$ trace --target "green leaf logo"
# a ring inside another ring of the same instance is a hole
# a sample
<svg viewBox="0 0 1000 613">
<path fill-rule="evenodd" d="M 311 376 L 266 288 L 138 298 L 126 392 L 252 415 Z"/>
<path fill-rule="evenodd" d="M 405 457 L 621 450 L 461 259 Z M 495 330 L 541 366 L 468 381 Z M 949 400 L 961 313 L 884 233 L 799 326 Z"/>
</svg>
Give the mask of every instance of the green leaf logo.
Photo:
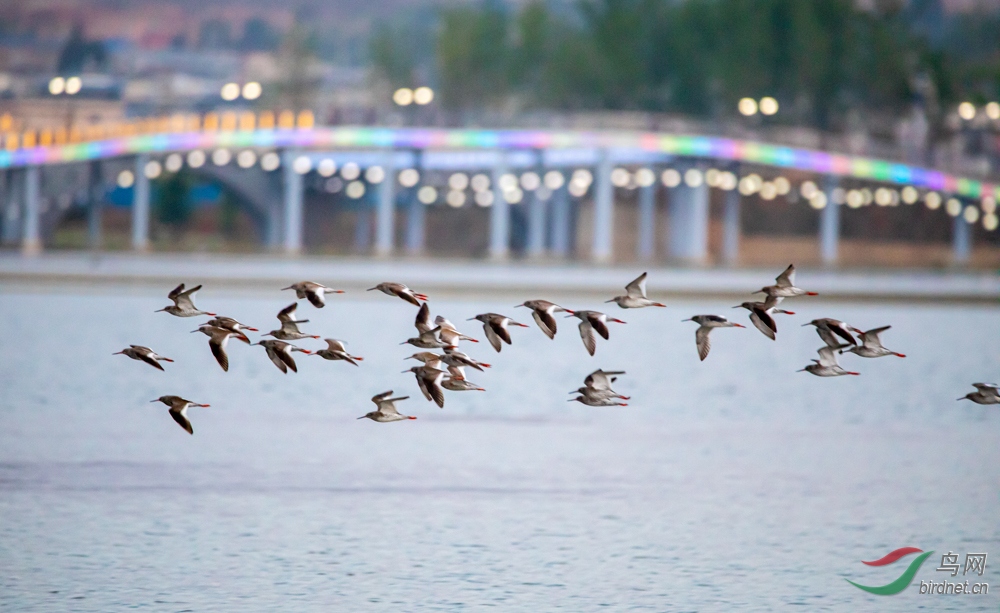
<svg viewBox="0 0 1000 613">
<path fill-rule="evenodd" d="M 929 551 L 922 554 L 913 560 L 908 567 L 897 579 L 890 583 L 882 586 L 868 586 L 862 585 L 847 579 L 848 582 L 858 588 L 870 593 L 878 595 L 894 595 L 899 593 L 906 589 L 911 583 L 916 573 L 927 558 L 935 552 Z M 912 553 L 919 550 L 912 548 L 904 548 L 904 550 L 897 550 L 887 555 L 883 560 L 890 560 L 881 564 L 864 562 L 870 565 L 883 565 L 893 562 L 909 553 Z"/>
</svg>

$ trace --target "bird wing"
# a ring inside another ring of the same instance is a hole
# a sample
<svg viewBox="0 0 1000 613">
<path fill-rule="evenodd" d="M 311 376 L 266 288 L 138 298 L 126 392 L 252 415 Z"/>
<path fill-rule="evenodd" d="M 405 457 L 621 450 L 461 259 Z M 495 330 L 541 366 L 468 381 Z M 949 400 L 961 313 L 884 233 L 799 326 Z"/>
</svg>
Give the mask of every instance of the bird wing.
<svg viewBox="0 0 1000 613">
<path fill-rule="evenodd" d="M 317 308 L 323 308 L 325 305 L 325 299 L 323 289 L 322 287 L 312 288 L 314 287 L 307 287 L 305 293 L 305 295 L 311 304 Z"/>
<path fill-rule="evenodd" d="M 298 326 L 298 323 L 302 323 L 294 320 L 283 320 L 281 323 L 281 330 L 284 334 L 289 335 L 295 335 L 302 334 Z"/>
<path fill-rule="evenodd" d="M 298 304 L 297 303 L 293 303 L 283 309 L 278 313 L 277 317 L 282 323 L 289 322 L 296 322 L 295 312 L 297 308 Z"/>
<path fill-rule="evenodd" d="M 795 268 L 793 264 L 790 264 L 776 279 L 776 287 L 791 287 L 794 285 L 795 273 Z"/>
<path fill-rule="evenodd" d="M 617 375 L 625 374 L 625 371 L 603 371 L 602 369 L 598 369 L 586 377 L 584 383 L 587 387 L 597 390 L 611 390 L 612 376 Z"/>
<path fill-rule="evenodd" d="M 609 340 L 609 331 L 605 322 L 601 318 L 597 317 L 588 317 L 588 321 L 596 332 L 602 336 L 605 340 Z"/>
<path fill-rule="evenodd" d="M 836 346 L 840 344 L 840 342 L 833 334 L 829 329 L 817 327 L 816 329 L 817 333 L 823 341 L 828 347 L 832 347 Z"/>
<path fill-rule="evenodd" d="M 280 355 L 278 351 L 269 346 L 266 346 L 266 351 L 269 358 L 282 372 L 287 374 L 288 369 L 283 359 Z"/>
<path fill-rule="evenodd" d="M 891 328 L 891 326 L 884 326 L 879 328 L 873 329 L 862 333 L 860 337 L 864 346 L 875 348 L 882 346 L 880 338 L 881 333 Z"/>
<path fill-rule="evenodd" d="M 511 338 L 507 328 L 508 318 L 490 318 L 489 320 L 489 327 L 495 332 L 497 336 L 509 345 L 512 343 Z"/>
<path fill-rule="evenodd" d="M 342 352 L 346 352 L 345 342 L 337 339 L 327 338 L 324 341 L 328 344 L 328 348 L 332 351 Z"/>
<path fill-rule="evenodd" d="M 418 385 L 424 397 L 429 401 L 433 400 L 433 399 L 425 383 L 423 376 L 418 372 L 415 375 Z"/>
<path fill-rule="evenodd" d="M 430 354 L 424 362 L 424 365 L 429 368 L 436 370 L 443 370 L 442 362 L 441 357 L 435 354 Z"/>
<path fill-rule="evenodd" d="M 700 326 L 696 332 L 696 344 L 700 360 L 703 361 L 705 360 L 710 351 L 711 345 L 709 336 L 711 332 L 712 328 L 705 326 Z"/>
<path fill-rule="evenodd" d="M 381 402 L 385 401 L 390 398 L 393 393 L 393 390 L 390 390 L 383 392 L 376 395 L 371 398 L 371 401 L 377 405 L 380 405 Z"/>
<path fill-rule="evenodd" d="M 578 326 L 581 338 L 585 347 L 590 355 L 593 356 L 596 350 L 596 333 L 592 325 L 588 320 L 584 320 Z"/>
<path fill-rule="evenodd" d="M 186 404 L 185 407 L 180 409 L 172 407 L 169 409 L 169 413 L 174 420 L 185 430 L 189 433 L 193 435 L 193 427 L 186 415 Z"/>
<path fill-rule="evenodd" d="M 857 345 L 857 341 L 850 332 L 845 329 L 843 324 L 834 324 L 829 327 L 833 333 L 848 341 L 852 345 Z"/>
<path fill-rule="evenodd" d="M 996 395 L 1000 395 L 1000 385 L 993 383 L 980 383 L 973 383 L 973 385 L 979 392 L 984 393 L 991 393 Z"/>
<path fill-rule="evenodd" d="M 417 329 L 421 334 L 431 329 L 429 305 L 425 303 L 420 306 L 420 308 L 416 316 L 414 324 Z"/>
<path fill-rule="evenodd" d="M 214 336 L 209 339 L 209 345 L 213 354 L 224 371 L 228 372 L 229 366 L 229 360 L 225 350 L 225 348 L 229 338 L 229 334 L 224 334 L 226 335 Z"/>
<path fill-rule="evenodd" d="M 405 286 L 401 286 L 401 287 L 395 290 L 396 295 L 401 298 L 412 304 L 417 306 L 421 306 L 420 302 L 409 288 Z"/>
<path fill-rule="evenodd" d="M 438 371 L 431 377 L 424 376 L 422 379 L 429 396 L 433 399 L 440 408 L 444 408 L 444 391 L 441 386 L 441 382 L 444 376 L 444 371 Z"/>
<path fill-rule="evenodd" d="M 136 352 L 140 359 L 148 364 L 149 364 L 162 371 L 164 370 L 163 366 L 155 359 L 148 353 L 143 351 Z"/>
<path fill-rule="evenodd" d="M 817 362 L 822 366 L 830 367 L 830 366 L 839 366 L 835 351 L 848 345 L 837 344 L 833 346 L 828 345 L 819 349 L 818 352 L 820 358 Z"/>
<path fill-rule="evenodd" d="M 279 357 L 292 371 L 297 373 L 297 366 L 291 354 L 290 348 L 285 350 L 277 352 Z"/>
<path fill-rule="evenodd" d="M 178 296 L 184 291 L 185 285 L 184 283 L 181 283 L 168 294 L 168 298 L 174 302 Z"/>
<path fill-rule="evenodd" d="M 483 327 L 488 340 L 495 350 L 499 353 L 502 347 L 502 343 L 501 338 L 497 335 L 490 323 L 484 323 Z"/>
<path fill-rule="evenodd" d="M 418 335 L 421 341 L 428 343 L 433 343 L 438 341 L 438 332 L 440 332 L 440 327 L 437 327 L 423 331 Z"/>
<path fill-rule="evenodd" d="M 181 291 L 174 296 L 173 299 L 175 303 L 179 308 L 184 309 L 197 310 L 193 302 L 193 294 L 201 289 L 202 285 L 198 285 L 185 291 Z M 183 288 L 183 283 L 180 287 L 178 288 Z"/>
<path fill-rule="evenodd" d="M 772 340 L 776 339 L 776 324 L 772 316 L 765 310 L 758 307 L 751 310 L 750 319 L 755 327 Z"/>
<path fill-rule="evenodd" d="M 768 295 L 765 299 L 762 305 L 762 309 L 766 311 L 771 309 L 777 306 L 783 299 L 783 297 L 773 296 Z"/>
<path fill-rule="evenodd" d="M 448 372 L 452 375 L 453 378 L 460 379 L 466 379 L 464 368 L 463 366 L 450 365 L 448 368 Z"/>
<path fill-rule="evenodd" d="M 535 309 L 531 312 L 533 317 L 539 327 L 550 339 L 554 339 L 557 329 L 557 324 L 555 319 L 550 312 L 543 310 Z"/>
<path fill-rule="evenodd" d="M 378 403 L 378 412 L 384 415 L 400 415 L 397 408 L 396 408 L 393 400 L 387 399 Z"/>
<path fill-rule="evenodd" d="M 442 342 L 446 343 L 451 346 L 457 346 L 462 336 L 462 335 L 452 328 L 445 328 L 438 325 L 439 332 L 439 336 Z"/>
<path fill-rule="evenodd" d="M 625 288 L 628 296 L 638 298 L 646 298 L 646 283 L 647 273 L 645 272 L 627 285 Z"/>
</svg>

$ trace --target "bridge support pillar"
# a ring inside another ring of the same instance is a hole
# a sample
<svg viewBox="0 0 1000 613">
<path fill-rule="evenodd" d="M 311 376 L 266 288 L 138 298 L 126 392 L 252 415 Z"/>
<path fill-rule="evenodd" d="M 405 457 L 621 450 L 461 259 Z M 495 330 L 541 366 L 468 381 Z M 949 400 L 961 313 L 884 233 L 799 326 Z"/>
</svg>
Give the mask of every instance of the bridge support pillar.
<svg viewBox="0 0 1000 613">
<path fill-rule="evenodd" d="M 742 196 L 736 188 L 725 192 L 723 220 L 723 232 L 722 259 L 727 266 L 734 266 L 738 263 L 739 255 L 739 247 L 741 231 L 741 202 Z"/>
<path fill-rule="evenodd" d="M 355 252 L 359 254 L 366 254 L 370 252 L 372 244 L 372 204 L 367 200 L 362 200 L 357 213 L 355 229 L 354 246 Z"/>
<path fill-rule="evenodd" d="M 280 249 L 282 233 L 282 204 L 277 200 L 272 200 L 267 207 L 267 213 L 265 233 L 265 242 L 266 246 L 269 251 L 276 252 Z"/>
<path fill-rule="evenodd" d="M 953 264 L 958 265 L 963 265 L 967 264 L 971 256 L 972 244 L 972 229 L 971 224 L 967 223 L 961 213 L 953 219 Z"/>
<path fill-rule="evenodd" d="M 538 197 L 537 192 L 532 192 L 527 196 L 529 199 L 527 249 L 527 255 L 532 258 L 538 259 L 544 256 L 546 252 L 546 223 L 548 208 L 548 202 Z"/>
<path fill-rule="evenodd" d="M 652 185 L 640 187 L 639 201 L 637 256 L 640 261 L 651 261 L 655 255 L 655 199 L 657 186 L 655 181 Z"/>
<path fill-rule="evenodd" d="M 820 220 L 820 246 L 822 263 L 826 266 L 836 266 L 839 255 L 840 213 L 839 205 L 835 203 L 833 191 L 838 185 L 838 179 L 831 176 L 824 179 L 823 188 L 827 202 L 821 213 Z"/>
<path fill-rule="evenodd" d="M 699 265 L 705 263 L 708 253 L 709 199 L 709 188 L 702 178 L 696 185 L 692 186 L 684 182 L 672 190 L 670 208 L 669 254 L 672 259 L 689 264 Z M 702 168 L 692 167 L 698 169 L 700 173 Z M 685 172 L 685 182 L 688 177 Z"/>
<path fill-rule="evenodd" d="M 425 206 L 416 196 L 417 188 L 409 189 L 407 197 L 408 202 L 407 211 L 406 246 L 407 254 L 411 256 L 418 256 L 423 254 L 425 246 Z"/>
<path fill-rule="evenodd" d="M 89 163 L 88 188 L 87 192 L 88 198 L 87 220 L 88 224 L 88 246 L 94 250 L 101 250 L 103 243 L 102 222 L 104 202 L 104 189 L 101 162 L 96 160 Z"/>
<path fill-rule="evenodd" d="M 8 169 L 6 175 L 3 209 L 2 230 L 0 237 L 0 242 L 5 245 L 11 245 L 16 243 L 20 235 L 21 201 L 22 170 Z"/>
<path fill-rule="evenodd" d="M 283 180 L 283 213 L 284 251 L 286 255 L 294 256 L 301 254 L 303 241 L 303 176 L 296 172 L 294 168 L 294 162 L 299 152 L 286 150 L 283 154 L 282 164 Z"/>
<path fill-rule="evenodd" d="M 550 253 L 555 256 L 561 258 L 568 256 L 570 247 L 571 219 L 570 211 L 571 207 L 570 194 L 564 177 L 563 185 L 553 192 L 551 210 L 551 232 Z"/>
<path fill-rule="evenodd" d="M 490 235 L 489 258 L 495 260 L 505 260 L 509 257 L 510 243 L 510 215 L 509 206 L 500 184 L 500 179 L 506 172 L 506 164 L 505 155 L 502 151 L 498 153 L 499 159 L 491 173 L 491 185 L 494 197 L 490 213 Z"/>
<path fill-rule="evenodd" d="M 145 173 L 145 167 L 149 160 L 148 154 L 141 154 L 136 157 L 134 169 L 132 225 L 132 250 L 140 252 L 149 251 L 150 211 L 150 189 L 149 180 Z"/>
<path fill-rule="evenodd" d="M 40 230 L 41 205 L 40 200 L 40 182 L 41 168 L 37 166 L 29 166 L 25 168 L 24 183 L 24 218 L 22 238 L 22 253 L 26 255 L 38 255 L 42 249 Z"/>
<path fill-rule="evenodd" d="M 594 213 L 593 218 L 594 230 L 592 252 L 592 261 L 599 263 L 606 263 L 612 259 L 613 251 L 613 224 L 614 202 L 614 187 L 611 183 L 610 176 L 612 170 L 610 156 L 608 150 L 600 151 L 600 157 L 595 174 Z"/>
<path fill-rule="evenodd" d="M 387 257 L 392 254 L 394 247 L 395 223 L 396 176 L 393 157 L 390 152 L 384 163 L 385 177 L 378 189 L 378 198 L 376 216 L 375 254 L 379 257 Z"/>
</svg>

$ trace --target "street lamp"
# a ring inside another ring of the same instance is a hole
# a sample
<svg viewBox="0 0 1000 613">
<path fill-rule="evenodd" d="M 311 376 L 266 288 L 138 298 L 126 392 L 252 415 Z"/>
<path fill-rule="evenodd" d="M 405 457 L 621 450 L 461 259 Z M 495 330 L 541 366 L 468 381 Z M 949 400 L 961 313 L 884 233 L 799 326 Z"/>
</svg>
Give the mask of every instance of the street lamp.
<svg viewBox="0 0 1000 613">
<path fill-rule="evenodd" d="M 769 96 L 761 99 L 759 103 L 759 109 L 762 114 L 768 116 L 774 115 L 778 112 L 779 106 L 777 100 L 774 98 Z"/>
<path fill-rule="evenodd" d="M 433 101 L 434 93 L 430 87 L 422 86 L 415 89 L 413 93 L 413 101 L 419 105 L 426 105 Z"/>
<path fill-rule="evenodd" d="M 407 106 L 414 102 L 414 92 L 409 88 L 398 88 L 393 94 L 393 102 L 399 106 Z"/>
<path fill-rule="evenodd" d="M 223 100 L 229 102 L 237 100 L 241 95 L 246 100 L 250 101 L 255 100 L 261 96 L 262 92 L 262 85 L 256 81 L 250 81 L 241 86 L 235 82 L 230 82 L 223 85 L 220 91 L 220 95 Z"/>
</svg>

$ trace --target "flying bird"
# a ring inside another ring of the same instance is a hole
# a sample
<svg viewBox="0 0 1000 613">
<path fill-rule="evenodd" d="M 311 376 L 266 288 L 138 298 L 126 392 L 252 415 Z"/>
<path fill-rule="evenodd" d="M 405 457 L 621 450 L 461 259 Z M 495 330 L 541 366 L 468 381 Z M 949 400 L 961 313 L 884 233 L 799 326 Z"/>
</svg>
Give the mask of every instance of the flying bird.
<svg viewBox="0 0 1000 613">
<path fill-rule="evenodd" d="M 541 331 L 553 340 L 557 330 L 557 322 L 553 315 L 555 312 L 566 312 L 573 315 L 574 311 L 567 309 L 549 301 L 543 300 L 528 300 L 519 305 L 515 305 L 515 308 L 520 307 L 526 307 L 532 309 L 532 316 Z"/>
<path fill-rule="evenodd" d="M 962 397 L 956 400 L 968 399 L 977 404 L 983 405 L 1000 404 L 1000 386 L 995 383 L 973 383 L 972 385 L 978 390 L 975 392 L 971 392 Z"/>
<path fill-rule="evenodd" d="M 492 364 L 477 361 L 466 354 L 453 347 L 444 347 L 444 355 L 440 356 L 440 360 L 449 366 L 460 367 L 467 366 L 483 372 L 483 368 L 490 368 Z"/>
<path fill-rule="evenodd" d="M 324 339 L 328 346 L 326 349 L 322 349 L 314 352 L 313 355 L 317 355 L 328 360 L 341 360 L 346 361 L 358 367 L 357 361 L 363 361 L 364 357 L 350 355 L 346 350 L 345 342 L 340 340 L 329 338 Z"/>
<path fill-rule="evenodd" d="M 281 327 L 277 330 L 273 330 L 262 336 L 271 336 L 276 339 L 286 341 L 307 338 L 319 339 L 319 335 L 312 335 L 301 332 L 297 325 L 304 323 L 308 323 L 309 320 L 297 320 L 295 314 L 297 307 L 297 303 L 293 303 L 283 309 L 278 313 L 277 317 L 281 323 Z"/>
<path fill-rule="evenodd" d="M 514 326 L 527 328 L 529 326 L 513 321 L 510 317 L 495 313 L 484 313 L 469 319 L 468 321 L 477 320 L 483 323 L 483 327 L 487 338 L 495 350 L 499 353 L 502 347 L 502 341 L 510 345 L 512 341 L 507 327 Z"/>
<path fill-rule="evenodd" d="M 427 400 L 436 402 L 440 408 L 444 408 L 444 395 L 442 385 L 442 381 L 445 375 L 444 371 L 433 368 L 427 365 L 422 366 L 415 366 L 402 372 L 412 372 L 415 376 L 421 391 Z"/>
<path fill-rule="evenodd" d="M 205 323 L 208 325 L 226 329 L 236 332 L 241 333 L 245 330 L 256 332 L 258 332 L 258 329 L 246 325 L 230 317 L 217 316 Z M 248 343 L 250 340 L 243 335 L 236 337 Z"/>
<path fill-rule="evenodd" d="M 789 265 L 776 279 L 776 285 L 766 286 L 754 293 L 763 293 L 769 296 L 784 298 L 806 295 L 814 296 L 819 294 L 815 292 L 808 291 L 794 286 L 795 273 L 795 269 L 794 265 Z"/>
<path fill-rule="evenodd" d="M 893 355 L 898 357 L 905 358 L 905 354 L 897 353 L 886 348 L 881 344 L 880 334 L 885 331 L 891 328 L 891 326 L 884 326 L 864 332 L 860 332 L 859 337 L 862 344 L 849 347 L 840 351 L 841 354 L 848 352 L 854 353 L 862 357 L 873 358 Z"/>
<path fill-rule="evenodd" d="M 600 407 L 617 406 L 628 406 L 627 403 L 620 402 L 614 397 L 601 397 L 590 395 L 581 395 L 577 397 L 570 399 L 569 402 L 576 401 L 588 406 Z"/>
<path fill-rule="evenodd" d="M 416 293 L 405 285 L 400 283 L 387 282 L 383 282 L 374 287 L 367 290 L 368 291 L 378 290 L 390 296 L 396 296 L 416 306 L 421 306 L 420 301 L 427 301 L 428 297 L 424 294 Z"/>
<path fill-rule="evenodd" d="M 193 428 L 190 421 L 187 416 L 186 412 L 188 407 L 210 407 L 210 404 L 198 404 L 174 395 L 164 395 L 149 402 L 161 402 L 169 407 L 169 414 L 184 430 L 193 435 Z"/>
<path fill-rule="evenodd" d="M 317 308 L 323 308 L 325 305 L 325 299 L 324 294 L 329 293 L 343 294 L 344 290 L 333 289 L 317 283 L 309 281 L 302 281 L 281 289 L 282 291 L 291 289 L 295 291 L 298 299 L 306 298 L 312 304 Z"/>
<path fill-rule="evenodd" d="M 214 356 L 224 371 L 228 372 L 229 366 L 229 360 L 225 350 L 230 336 L 235 336 L 244 340 L 249 344 L 249 339 L 241 332 L 235 332 L 231 330 L 217 327 L 206 324 L 203 324 L 191 333 L 201 332 L 209 337 L 209 346 Z"/>
<path fill-rule="evenodd" d="M 815 362 L 796 372 L 801 372 L 806 371 L 817 376 L 828 377 L 847 375 L 861 375 L 857 372 L 848 371 L 839 365 L 835 351 L 850 346 L 847 344 L 843 344 L 832 347 L 828 346 L 821 347 L 818 351 L 819 360 L 811 360 Z"/>
<path fill-rule="evenodd" d="M 440 315 L 435 317 L 435 325 L 440 327 L 439 336 L 441 340 L 456 348 L 461 340 L 477 343 L 479 342 L 476 338 L 470 337 L 459 332 L 452 322 Z"/>
<path fill-rule="evenodd" d="M 699 324 L 699 328 L 696 331 L 696 344 L 700 360 L 704 362 L 710 351 L 711 345 L 709 336 L 712 330 L 716 328 L 727 327 L 733 327 L 744 328 L 745 326 L 737 323 L 731 322 L 726 318 L 721 316 L 708 314 L 709 315 L 697 315 L 682 321 L 693 321 Z"/>
<path fill-rule="evenodd" d="M 584 385 L 571 393 L 576 393 L 597 400 L 617 398 L 626 400 L 630 397 L 619 394 L 611 388 L 611 384 L 617 380 L 617 375 L 625 374 L 625 371 L 605 371 L 598 369 L 585 378 Z"/>
<path fill-rule="evenodd" d="M 289 367 L 293 372 L 297 372 L 297 366 L 291 354 L 294 351 L 311 354 L 311 351 L 294 346 L 286 342 L 278 340 L 263 340 L 253 344 L 265 347 L 268 356 L 278 369 L 287 374 Z"/>
<path fill-rule="evenodd" d="M 174 362 L 174 360 L 166 357 L 160 356 L 147 347 L 136 345 L 130 345 L 129 347 L 111 355 L 125 355 L 133 359 L 145 362 L 162 371 L 165 369 L 158 361 Z"/>
<path fill-rule="evenodd" d="M 815 319 L 803 325 L 803 326 L 813 325 L 821 339 L 830 347 L 836 347 L 842 343 L 837 337 L 846 341 L 851 345 L 856 346 L 857 342 L 851 333 L 859 330 L 841 321 L 829 318 L 823 318 L 819 319 Z"/>
<path fill-rule="evenodd" d="M 452 346 L 449 343 L 439 339 L 438 334 L 442 328 L 435 327 L 420 333 L 417 337 L 412 337 L 399 344 L 410 344 L 416 347 L 426 349 L 434 349 Z"/>
<path fill-rule="evenodd" d="M 397 421 L 418 419 L 416 417 L 403 415 L 399 413 L 395 405 L 396 402 L 408 399 L 408 396 L 390 398 L 394 391 L 390 390 L 374 396 L 371 400 L 377 405 L 377 410 L 372 411 L 356 419 L 363 419 L 367 418 L 380 423 L 385 423 Z"/>
<path fill-rule="evenodd" d="M 638 277 L 626 286 L 626 294 L 618 296 L 605 302 L 609 303 L 612 302 L 617 303 L 620 308 L 640 308 L 652 306 L 663 307 L 667 305 L 650 300 L 646 296 L 646 283 L 647 273 L 645 272 Z"/>
<path fill-rule="evenodd" d="M 732 308 L 744 308 L 751 312 L 749 317 L 754 326 L 766 336 L 772 340 L 776 339 L 777 326 L 773 316 L 775 314 L 785 314 L 794 315 L 795 313 L 791 311 L 776 308 L 776 306 L 783 298 L 769 296 L 763 302 L 751 301 L 744 302 Z"/>
<path fill-rule="evenodd" d="M 445 389 L 452 391 L 487 391 L 479 385 L 467 380 L 465 375 L 464 368 L 460 366 L 449 366 L 449 376 L 444 378 L 441 385 Z"/>
<path fill-rule="evenodd" d="M 610 317 L 604 313 L 591 310 L 579 310 L 571 313 L 568 317 L 578 317 L 581 321 L 578 327 L 581 338 L 585 347 L 590 355 L 593 356 L 596 350 L 596 339 L 598 334 L 606 340 L 609 340 L 609 330 L 607 326 L 608 321 L 623 324 L 628 323 L 616 318 Z"/>
<path fill-rule="evenodd" d="M 201 284 L 185 291 L 185 284 L 181 283 L 173 290 L 168 294 L 168 298 L 175 303 L 154 312 L 165 312 L 180 317 L 189 317 L 201 315 L 207 315 L 215 317 L 216 313 L 198 310 L 193 303 L 193 294 L 202 288 Z"/>
</svg>

